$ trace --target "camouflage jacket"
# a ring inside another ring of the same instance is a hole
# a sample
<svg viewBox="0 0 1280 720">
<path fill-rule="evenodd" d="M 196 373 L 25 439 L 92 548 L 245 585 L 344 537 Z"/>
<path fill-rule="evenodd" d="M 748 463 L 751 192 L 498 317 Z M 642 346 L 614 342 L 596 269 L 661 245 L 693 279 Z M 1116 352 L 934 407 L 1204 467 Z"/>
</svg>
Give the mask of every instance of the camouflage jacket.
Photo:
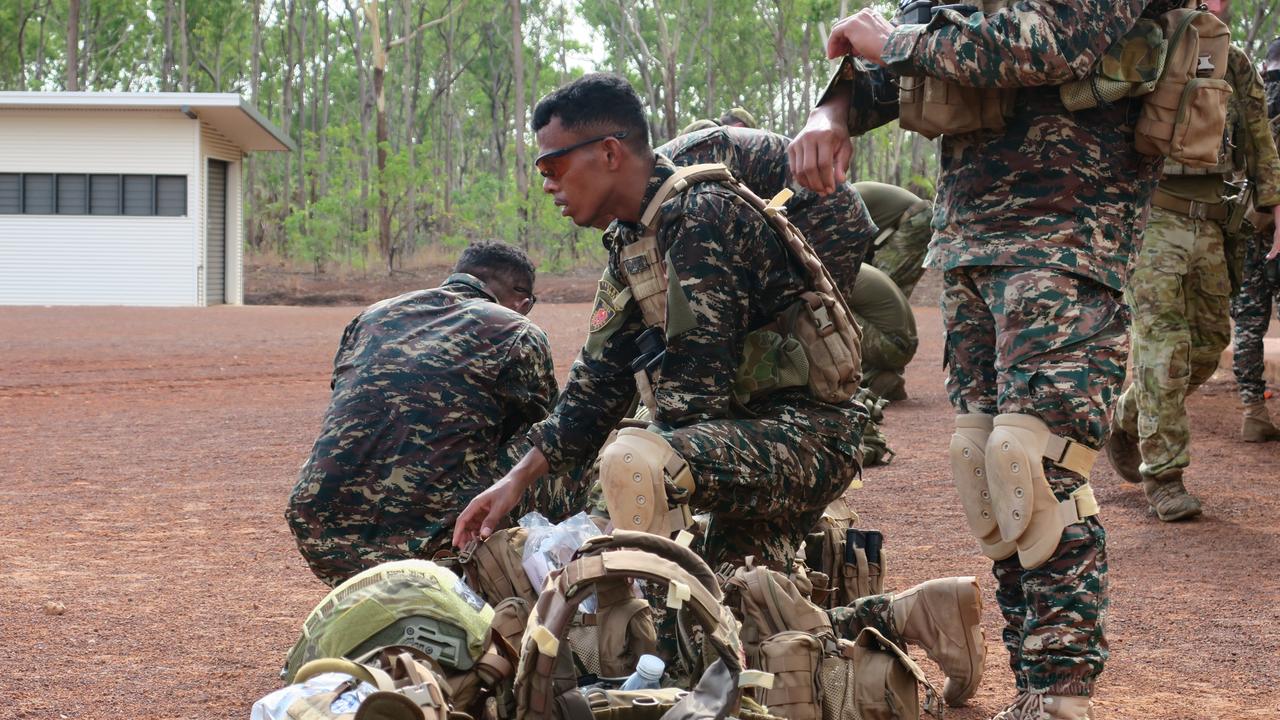
<svg viewBox="0 0 1280 720">
<path fill-rule="evenodd" d="M 1136 100 L 1070 113 L 1061 105 L 1057 85 L 1087 76 L 1097 58 L 1133 25 L 1146 3 L 1141 0 L 1026 0 L 988 15 L 965 16 L 951 9 L 938 13 L 929 25 L 901 25 L 891 34 L 882 55 L 890 71 L 899 75 L 926 75 L 974 87 L 1016 89 L 1015 111 L 1003 132 L 984 131 L 942 138 L 934 224 L 935 234 L 927 262 L 940 269 L 987 265 L 1055 268 L 1092 278 L 1118 290 L 1123 286 L 1132 243 L 1145 227 L 1151 193 L 1159 174 L 1158 160 L 1139 155 L 1133 144 L 1133 125 L 1139 105 Z M 851 82 L 854 102 L 871 99 L 873 109 L 850 113 L 850 131 L 863 130 L 894 115 L 887 109 L 891 80 L 880 71 L 846 59 L 832 83 Z"/>
<path fill-rule="evenodd" d="M 789 253 L 758 212 L 743 204 L 732 191 L 716 183 L 701 183 L 665 202 L 659 213 L 658 250 L 665 257 L 669 279 L 667 347 L 651 380 L 657 405 L 655 424 L 668 430 L 710 420 L 732 417 L 732 389 L 747 332 L 770 322 L 806 288 L 806 278 L 792 266 Z M 593 308 L 589 336 L 552 415 L 534 427 L 529 437 L 548 459 L 552 473 L 576 467 L 601 446 L 607 435 L 628 410 L 637 391 L 631 362 L 637 354 L 636 337 L 647 328 L 641 314 L 625 289 L 620 261 L 621 248 L 639 239 L 642 229 L 637 223 L 616 222 L 606 231 L 603 240 L 609 256 Z M 641 207 L 645 207 L 676 167 L 664 157 L 658 155 Z"/>
<path fill-rule="evenodd" d="M 311 454 L 302 469 L 293 502 L 306 502 L 325 533 L 358 535 L 366 539 L 411 537 L 410 543 L 447 548 L 456 514 L 476 495 L 504 473 L 529 446 L 523 437 L 530 426 L 547 415 L 558 391 L 546 333 L 523 316 L 500 305 L 477 277 L 454 273 L 441 287 L 409 293 L 371 305 L 347 325 L 334 361 L 331 401 Z"/>
<path fill-rule="evenodd" d="M 1280 163 L 1267 115 L 1265 93 L 1262 79 L 1244 52 L 1231 44 L 1228 55 L 1228 66 L 1225 78 L 1234 90 L 1228 101 L 1227 124 L 1223 152 L 1228 156 L 1235 171 L 1243 172 L 1253 187 L 1253 205 L 1258 208 L 1267 208 L 1280 204 Z M 1218 202 L 1223 196 L 1225 179 L 1221 174 L 1169 176 L 1171 169 L 1166 166 L 1166 175 L 1160 184 L 1160 188 L 1180 197 L 1208 202 Z"/>
<path fill-rule="evenodd" d="M 851 290 L 870 242 L 878 232 L 862 199 L 850 184 L 846 183 L 824 197 L 793 182 L 786 151 L 790 140 L 785 136 L 762 130 L 731 127 L 717 127 L 682 135 L 655 150 L 679 166 L 703 163 L 722 163 L 741 181 L 766 201 L 786 186 L 796 193 L 787 203 L 787 216 L 813 246 L 842 292 L 847 297 Z"/>
</svg>

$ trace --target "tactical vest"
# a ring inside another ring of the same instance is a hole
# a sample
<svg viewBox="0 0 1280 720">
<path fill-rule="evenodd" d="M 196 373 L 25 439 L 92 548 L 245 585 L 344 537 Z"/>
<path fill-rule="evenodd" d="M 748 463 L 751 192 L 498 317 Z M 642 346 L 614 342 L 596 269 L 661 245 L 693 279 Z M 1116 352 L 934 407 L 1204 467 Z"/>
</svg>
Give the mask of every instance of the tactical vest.
<svg viewBox="0 0 1280 720">
<path fill-rule="evenodd" d="M 899 77 L 899 124 L 902 129 L 916 132 L 930 139 L 943 135 L 957 135 L 982 130 L 1003 131 L 1007 118 L 1013 114 L 1016 93 L 1015 89 L 966 87 L 957 83 L 927 76 Z M 1015 0 L 982 0 L 982 13 L 989 14 L 1013 5 Z"/>
<path fill-rule="evenodd" d="M 861 378 L 861 333 L 840 292 L 815 251 L 785 215 L 782 207 L 792 193 L 785 189 L 767 203 L 738 181 L 723 164 L 709 163 L 678 168 L 659 189 L 641 214 L 641 239 L 620 249 L 620 262 L 625 281 L 648 326 L 670 336 L 674 328 L 668 327 L 668 297 L 683 291 L 667 273 L 665 258 L 659 256 L 658 237 L 661 205 L 700 182 L 715 182 L 727 188 L 761 214 L 805 273 L 809 289 L 765 327 L 754 329 L 747 337 L 733 390 L 741 403 L 786 387 L 807 386 L 816 398 L 830 403 L 846 403 L 857 392 Z M 651 410 L 655 409 L 648 374 L 643 368 L 635 373 L 642 398 Z"/>
</svg>

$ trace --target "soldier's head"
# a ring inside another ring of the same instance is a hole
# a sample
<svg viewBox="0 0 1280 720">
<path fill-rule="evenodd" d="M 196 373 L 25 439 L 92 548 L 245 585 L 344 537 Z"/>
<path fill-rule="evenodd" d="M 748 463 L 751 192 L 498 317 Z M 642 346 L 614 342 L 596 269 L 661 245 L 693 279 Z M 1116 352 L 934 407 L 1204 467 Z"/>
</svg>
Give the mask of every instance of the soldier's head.
<svg viewBox="0 0 1280 720">
<path fill-rule="evenodd" d="M 721 125 L 736 127 L 753 128 L 757 127 L 754 117 L 745 109 L 741 107 L 734 107 L 724 113 L 719 120 Z"/>
<path fill-rule="evenodd" d="M 617 75 L 597 73 L 586 75 L 553 91 L 541 99 L 534 108 L 532 123 L 540 153 L 535 163 L 543 179 L 543 191 L 552 195 L 561 212 L 579 226 L 605 228 L 614 219 L 635 220 L 639 218 L 646 185 L 653 168 L 654 154 L 650 145 L 648 126 L 639 96 L 626 80 Z"/>
<path fill-rule="evenodd" d="M 519 248 L 496 241 L 481 241 L 465 248 L 454 265 L 453 272 L 470 274 L 482 280 L 500 304 L 526 316 L 536 302 L 534 291 L 536 269 L 524 251 Z"/>
</svg>

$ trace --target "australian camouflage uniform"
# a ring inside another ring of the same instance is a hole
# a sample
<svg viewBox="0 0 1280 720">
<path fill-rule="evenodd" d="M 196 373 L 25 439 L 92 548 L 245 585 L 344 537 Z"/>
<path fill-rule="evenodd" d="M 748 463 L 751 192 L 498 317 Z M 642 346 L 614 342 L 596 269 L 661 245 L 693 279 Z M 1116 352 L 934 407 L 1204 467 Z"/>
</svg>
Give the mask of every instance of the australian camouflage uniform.
<svg viewBox="0 0 1280 720">
<path fill-rule="evenodd" d="M 783 388 L 741 404 L 733 391 L 748 332 L 768 324 L 805 290 L 807 278 L 795 268 L 786 249 L 761 214 L 720 183 L 697 183 L 660 206 L 656 254 L 664 260 L 667 282 L 665 331 L 659 331 L 664 347 L 649 366 L 648 379 L 655 407 L 650 429 L 666 441 L 686 463 L 695 485 L 690 505 L 711 514 L 702 554 L 714 564 L 754 555 L 763 562 L 785 567 L 828 503 L 840 496 L 858 474 L 858 442 L 867 411 L 854 403 L 836 405 L 818 400 L 804 387 Z M 639 389 L 631 363 L 638 358 L 637 340 L 648 327 L 624 280 L 623 252 L 643 231 L 637 223 L 617 222 L 603 236 L 609 258 L 591 317 L 588 338 L 552 415 L 532 429 L 529 439 L 542 451 L 552 471 L 581 466 L 625 415 Z M 659 155 L 641 207 L 646 207 L 676 166 Z"/>
<path fill-rule="evenodd" d="M 918 336 L 913 312 L 906 296 L 886 273 L 869 263 L 861 269 L 852 292 L 848 296 L 849 304 L 863 329 L 862 356 L 863 384 L 876 394 L 891 400 L 906 399 L 904 373 L 905 367 L 914 358 L 918 345 Z"/>
<path fill-rule="evenodd" d="M 908 299 L 924 272 L 924 260 L 932 233 L 933 202 L 919 197 L 904 188 L 879 182 L 863 181 L 854 184 L 855 190 L 859 193 L 879 231 L 867 253 L 866 262 L 875 266 L 888 275 Z"/>
<path fill-rule="evenodd" d="M 1099 55 L 1133 25 L 1146 3 L 1135 0 L 1048 0 L 1037 4 L 1011 3 L 976 21 L 950 9 L 939 12 L 928 26 L 902 25 L 891 34 L 882 54 L 889 71 L 902 78 L 932 77 L 1016 100 L 997 107 L 1000 127 L 942 136 L 933 238 L 925 264 L 944 271 L 942 306 L 946 336 L 947 390 L 959 414 L 952 449 L 953 468 L 974 534 L 997 541 L 983 546 L 992 558 L 1010 663 L 1019 691 L 1065 696 L 1089 696 L 1108 654 L 1104 633 L 1107 592 L 1105 534 L 1094 507 L 1087 507 L 1087 472 L 1107 430 L 1107 411 L 1122 384 L 1127 353 L 1127 312 L 1120 295 L 1134 238 L 1140 236 L 1159 165 L 1135 151 L 1132 126 L 1138 103 L 1124 100 L 1099 108 L 1070 113 L 1062 106 L 1057 86 L 1087 76 Z M 1024 437 L 1035 437 L 1064 451 L 1038 461 L 1028 472 L 1045 477 L 1055 500 L 1075 512 L 1060 533 L 1046 533 L 1051 547 L 1009 547 L 993 522 L 968 511 L 978 493 L 966 494 L 960 470 L 968 463 L 1009 475 L 1023 467 L 998 463 L 1001 451 L 1018 446 Z M 856 135 L 897 115 L 898 87 L 885 72 L 846 58 L 832 84 L 850 83 L 850 133 Z M 999 430 L 1006 441 L 987 445 Z"/>
<path fill-rule="evenodd" d="M 1239 294 L 1233 300 L 1231 312 L 1234 323 L 1233 368 L 1241 401 L 1247 407 L 1263 404 L 1265 399 L 1263 338 L 1268 330 L 1274 309 L 1280 308 L 1280 277 L 1269 278 L 1264 270 L 1265 257 L 1272 244 L 1273 225 L 1258 223 L 1261 227 L 1246 248 L 1246 256 Z M 1267 97 L 1280 96 L 1280 82 L 1266 82 Z M 1269 120 L 1273 139 L 1280 138 L 1280 115 Z"/>
<path fill-rule="evenodd" d="M 1235 173 L 1244 171 L 1253 189 L 1255 206 L 1266 209 L 1280 202 L 1280 162 L 1268 124 L 1262 80 L 1244 53 L 1232 45 L 1225 78 L 1234 90 L 1228 103 L 1226 132 L 1218 165 L 1207 169 L 1190 169 L 1168 161 L 1154 198 L 1150 221 L 1125 294 L 1133 314 L 1132 341 L 1133 382 L 1120 399 L 1115 412 L 1116 431 L 1125 433 L 1116 446 L 1135 441 L 1141 457 L 1139 472 L 1153 509 L 1163 520 L 1198 514 L 1200 504 L 1181 487 L 1181 472 L 1189 463 L 1189 429 L 1184 398 L 1211 377 L 1230 338 L 1229 306 L 1230 284 L 1224 241 L 1234 188 L 1226 183 Z M 1121 465 L 1135 461 L 1113 450 L 1112 455 Z M 1134 468 L 1117 468 L 1132 480 Z"/>
<path fill-rule="evenodd" d="M 319 435 L 291 494 L 285 514 L 301 552 L 317 576 L 332 585 L 376 564 L 392 560 L 435 557 L 450 550 L 454 520 L 470 500 L 511 468 L 530 446 L 524 432 L 549 412 L 557 391 L 547 336 L 523 316 L 500 305 L 479 278 L 461 273 L 450 276 L 441 287 L 406 294 L 368 307 L 346 327 L 334 363 L 331 400 Z M 569 496 L 570 484 L 552 478 L 524 503 L 554 517 L 579 508 L 586 498 Z"/>
</svg>

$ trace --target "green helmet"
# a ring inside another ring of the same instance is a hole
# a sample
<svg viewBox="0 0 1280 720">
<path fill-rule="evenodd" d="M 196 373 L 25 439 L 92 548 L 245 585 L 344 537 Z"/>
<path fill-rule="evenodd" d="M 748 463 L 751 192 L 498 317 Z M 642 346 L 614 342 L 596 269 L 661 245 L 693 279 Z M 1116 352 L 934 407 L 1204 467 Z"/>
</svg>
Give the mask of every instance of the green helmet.
<svg viewBox="0 0 1280 720">
<path fill-rule="evenodd" d="M 741 125 L 748 128 L 757 128 L 756 119 L 744 108 L 736 106 L 725 112 L 720 119 L 720 123 L 724 125 Z"/>
<path fill-rule="evenodd" d="M 332 590 L 307 617 L 300 637 L 288 655 L 282 677 L 289 683 L 300 666 L 313 659 L 332 657 L 359 658 L 383 647 L 395 645 L 410 647 L 450 668 L 463 671 L 472 667 L 487 645 L 494 611 L 454 573 L 427 560 L 405 560 L 384 563 L 354 576 Z"/>
<path fill-rule="evenodd" d="M 719 127 L 721 125 L 718 121 L 710 119 L 698 119 L 683 128 L 680 133 L 682 135 L 709 128 Z"/>
</svg>

